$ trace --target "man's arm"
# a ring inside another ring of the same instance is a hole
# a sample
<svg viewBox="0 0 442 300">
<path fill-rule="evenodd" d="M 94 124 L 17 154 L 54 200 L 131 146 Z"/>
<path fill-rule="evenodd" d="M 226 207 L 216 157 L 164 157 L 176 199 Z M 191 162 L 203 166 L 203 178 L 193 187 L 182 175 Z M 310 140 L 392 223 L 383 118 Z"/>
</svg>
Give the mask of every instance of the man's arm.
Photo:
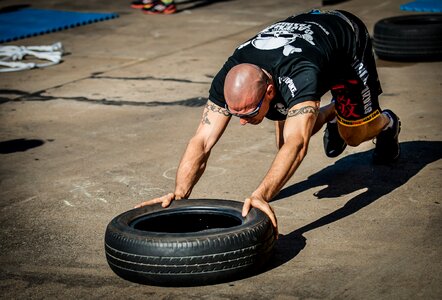
<svg viewBox="0 0 442 300">
<path fill-rule="evenodd" d="M 210 155 L 211 150 L 222 135 L 230 119 L 230 116 L 226 109 L 215 104 L 209 100 L 204 110 L 202 118 L 195 135 L 191 139 L 183 156 L 177 171 L 176 178 L 175 195 L 179 198 L 187 198 L 189 197 L 193 187 L 198 181 L 205 169 L 207 161 Z"/>
<path fill-rule="evenodd" d="M 336 115 L 335 112 L 334 104 L 333 102 L 320 108 L 312 133 L 312 136 L 316 133 L 322 128 L 325 123 L 329 122 L 334 119 Z M 284 143 L 283 131 L 284 129 L 285 120 L 281 120 L 283 121 L 275 121 L 276 146 L 278 150 L 281 148 Z"/>
<path fill-rule="evenodd" d="M 281 120 L 283 121 L 275 121 L 275 129 L 276 145 L 278 150 L 283 146 L 284 142 L 283 132 L 284 128 L 285 120 Z"/>
<path fill-rule="evenodd" d="M 284 143 L 278 152 L 268 172 L 259 186 L 245 202 L 243 208 L 243 216 L 247 215 L 251 207 L 255 207 L 261 210 L 267 214 L 271 220 L 275 229 L 277 226 L 277 221 L 274 212 L 268 203 L 282 188 L 298 168 L 307 153 L 308 145 L 317 117 L 319 110 L 319 102 L 315 101 L 307 101 L 294 106 L 289 111 L 284 125 L 283 134 Z"/>
<path fill-rule="evenodd" d="M 195 134 L 190 140 L 179 165 L 176 176 L 175 191 L 166 195 L 140 203 L 135 207 L 139 207 L 158 203 L 162 203 L 163 208 L 169 206 L 172 201 L 177 199 L 185 199 L 189 197 L 194 187 L 205 170 L 206 166 L 211 150 L 222 135 L 231 118 L 229 113 L 223 108 L 215 104 L 209 100 L 204 109 L 202 118 Z"/>
</svg>

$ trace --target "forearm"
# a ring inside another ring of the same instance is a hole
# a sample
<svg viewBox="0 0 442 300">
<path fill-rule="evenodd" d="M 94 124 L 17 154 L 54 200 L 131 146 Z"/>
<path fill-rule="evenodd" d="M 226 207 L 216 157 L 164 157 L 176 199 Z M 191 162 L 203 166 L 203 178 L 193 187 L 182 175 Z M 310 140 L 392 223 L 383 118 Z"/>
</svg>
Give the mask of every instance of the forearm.
<svg viewBox="0 0 442 300">
<path fill-rule="evenodd" d="M 319 109 L 319 102 L 315 101 L 307 101 L 294 106 L 288 111 L 287 118 L 283 126 L 277 126 L 277 134 L 283 127 L 283 138 L 284 142 L 277 154 L 268 172 L 262 182 L 252 195 L 268 202 L 278 193 L 295 172 L 306 155 L 309 141 L 316 123 Z M 326 107 L 324 111 L 330 112 L 332 107 Z"/>
<path fill-rule="evenodd" d="M 179 165 L 176 176 L 175 191 L 175 198 L 188 198 L 190 195 L 192 190 L 204 172 L 211 150 L 223 133 L 230 119 L 229 115 L 224 108 L 218 106 L 209 100 L 207 103 L 203 113 L 202 119 L 196 133 L 189 142 Z"/>
<path fill-rule="evenodd" d="M 210 155 L 210 150 L 206 151 L 203 144 L 197 138 L 192 138 L 189 143 L 179 165 L 176 175 L 175 192 L 176 198 L 188 198 L 191 193 L 193 188 L 196 184 L 204 172 L 206 165 L 208 159 Z"/>
<path fill-rule="evenodd" d="M 275 196 L 277 195 L 282 188 L 293 175 L 303 160 L 307 152 L 307 142 L 300 142 L 296 143 L 286 143 L 281 147 L 264 179 L 252 195 L 262 199 L 268 202 Z"/>
</svg>

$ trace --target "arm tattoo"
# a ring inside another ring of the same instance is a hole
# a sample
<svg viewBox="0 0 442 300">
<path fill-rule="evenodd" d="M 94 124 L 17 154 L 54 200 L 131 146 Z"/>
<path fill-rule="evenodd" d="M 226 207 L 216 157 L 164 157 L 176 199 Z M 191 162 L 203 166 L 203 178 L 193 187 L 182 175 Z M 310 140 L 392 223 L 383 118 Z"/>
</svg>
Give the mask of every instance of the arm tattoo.
<svg viewBox="0 0 442 300">
<path fill-rule="evenodd" d="M 313 106 L 306 106 L 298 109 L 292 110 L 289 111 L 287 117 L 294 117 L 298 115 L 307 114 L 311 114 L 318 115 L 319 113 L 319 109 Z"/>
<path fill-rule="evenodd" d="M 206 124 L 210 125 L 211 123 L 208 117 L 209 110 L 213 112 L 221 114 L 227 117 L 231 115 L 227 112 L 227 110 L 219 106 L 212 103 L 207 103 L 205 107 L 205 108 L 202 120 L 202 124 Z"/>
<path fill-rule="evenodd" d="M 201 122 L 204 126 L 204 124 L 210 125 L 211 123 L 208 117 L 208 111 L 207 107 L 204 111 L 203 116 Z"/>
</svg>

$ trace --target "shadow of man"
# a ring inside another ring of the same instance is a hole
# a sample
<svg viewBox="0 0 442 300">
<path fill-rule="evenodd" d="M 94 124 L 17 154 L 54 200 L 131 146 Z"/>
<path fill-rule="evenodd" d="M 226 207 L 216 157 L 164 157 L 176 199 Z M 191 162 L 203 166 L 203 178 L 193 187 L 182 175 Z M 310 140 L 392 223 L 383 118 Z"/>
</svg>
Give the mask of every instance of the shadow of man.
<svg viewBox="0 0 442 300">
<path fill-rule="evenodd" d="M 401 156 L 398 162 L 392 165 L 372 165 L 372 150 L 346 156 L 331 165 L 312 175 L 305 180 L 283 189 L 273 201 L 277 201 L 315 187 L 327 186 L 314 195 L 319 199 L 337 197 L 365 189 L 365 191 L 349 200 L 344 206 L 286 235 L 280 235 L 275 252 L 274 259 L 269 268 L 274 268 L 294 258 L 306 246 L 306 240 L 303 235 L 304 233 L 329 224 L 353 214 L 403 185 L 407 182 L 427 165 L 442 158 L 442 141 L 412 141 L 401 143 Z"/>
</svg>

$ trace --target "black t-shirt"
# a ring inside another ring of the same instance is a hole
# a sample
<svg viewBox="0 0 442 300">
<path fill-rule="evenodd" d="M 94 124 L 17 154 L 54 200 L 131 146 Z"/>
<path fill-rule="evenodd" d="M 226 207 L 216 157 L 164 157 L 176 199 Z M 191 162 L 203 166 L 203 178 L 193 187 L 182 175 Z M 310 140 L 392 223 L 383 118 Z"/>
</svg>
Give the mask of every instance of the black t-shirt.
<svg viewBox="0 0 442 300">
<path fill-rule="evenodd" d="M 266 70 L 272 75 L 277 93 L 271 105 L 266 117 L 272 120 L 285 120 L 288 109 L 298 103 L 310 100 L 319 101 L 322 95 L 328 91 L 333 85 L 346 77 L 346 73 L 354 71 L 351 67 L 355 46 L 355 36 L 354 29 L 346 17 L 337 11 L 314 11 L 293 16 L 269 26 L 254 37 L 238 47 L 215 77 L 210 88 L 209 99 L 221 107 L 225 106 L 224 94 L 223 90 L 225 78 L 229 70 L 236 65 L 242 63 L 249 63 L 254 64 Z"/>
</svg>

